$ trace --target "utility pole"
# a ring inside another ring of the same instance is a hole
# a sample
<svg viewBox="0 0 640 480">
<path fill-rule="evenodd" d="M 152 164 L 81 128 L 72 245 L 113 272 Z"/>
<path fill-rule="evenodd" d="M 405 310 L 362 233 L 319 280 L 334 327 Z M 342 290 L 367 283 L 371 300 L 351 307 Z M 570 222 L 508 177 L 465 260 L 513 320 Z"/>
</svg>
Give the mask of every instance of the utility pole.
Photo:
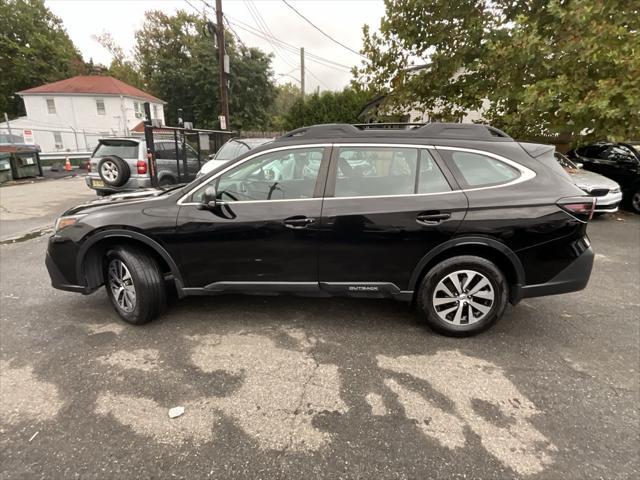
<svg viewBox="0 0 640 480">
<path fill-rule="evenodd" d="M 225 51 L 224 28 L 222 6 L 222 0 L 216 0 L 216 16 L 217 26 L 216 30 L 218 49 L 219 75 L 220 79 L 221 125 L 221 129 L 225 130 L 230 128 L 229 123 L 229 110 L 228 87 L 227 81 L 228 67 L 228 58 Z"/>
<path fill-rule="evenodd" d="M 300 47 L 300 57 L 301 79 L 301 90 L 302 98 L 304 101 L 305 89 L 305 62 L 304 47 Z"/>
<path fill-rule="evenodd" d="M 13 139 L 13 135 L 8 115 L 5 111 L 4 113 L 5 123 L 6 123 L 9 134 L 9 141 L 12 145 L 14 143 Z"/>
</svg>

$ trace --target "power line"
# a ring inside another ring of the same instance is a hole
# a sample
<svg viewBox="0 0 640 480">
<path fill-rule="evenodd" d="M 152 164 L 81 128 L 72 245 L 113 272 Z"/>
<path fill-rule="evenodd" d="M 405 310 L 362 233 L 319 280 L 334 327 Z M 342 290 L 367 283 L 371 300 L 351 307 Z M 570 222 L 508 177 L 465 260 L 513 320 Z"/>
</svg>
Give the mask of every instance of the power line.
<svg viewBox="0 0 640 480">
<path fill-rule="evenodd" d="M 348 66 L 305 51 L 306 54 L 311 60 L 324 66 L 348 72 L 352 69 Z M 263 33 L 255 29 L 249 25 L 236 19 L 231 19 L 230 22 L 237 27 L 251 34 L 266 40 L 269 38 Z M 283 48 L 289 51 L 298 53 L 299 49 L 293 45 L 283 41 L 275 37 L 271 37 L 271 39 Z"/>
<path fill-rule="evenodd" d="M 368 58 L 332 37 L 317 26 L 301 13 L 286 0 L 281 1 L 286 5 L 315 29 L 323 35 L 335 43 L 339 45 L 349 51 L 359 56 L 368 60 Z"/>
<path fill-rule="evenodd" d="M 264 35 L 264 37 L 271 46 L 273 50 L 274 54 L 279 55 L 285 63 L 286 63 L 291 67 L 295 67 L 295 63 L 292 63 L 290 59 L 284 50 L 278 47 L 271 39 L 273 35 L 268 33 L 268 27 L 262 18 L 257 10 L 255 10 L 255 6 L 249 1 L 245 0 L 244 3 L 250 15 L 253 19 L 256 25 L 258 30 Z"/>
</svg>

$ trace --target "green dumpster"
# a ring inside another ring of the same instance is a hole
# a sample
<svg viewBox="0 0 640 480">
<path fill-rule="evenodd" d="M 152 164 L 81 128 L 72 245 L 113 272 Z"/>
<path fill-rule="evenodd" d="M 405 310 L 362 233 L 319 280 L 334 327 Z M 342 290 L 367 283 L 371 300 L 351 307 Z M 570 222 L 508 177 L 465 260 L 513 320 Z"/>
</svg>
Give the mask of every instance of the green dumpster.
<svg viewBox="0 0 640 480">
<path fill-rule="evenodd" d="M 4 170 L 0 170 L 0 182 L 4 182 L 13 179 L 13 180 L 31 177 L 42 176 L 42 169 L 39 154 L 39 150 L 36 146 L 21 144 L 0 144 L 0 158 L 7 161 L 9 165 L 9 171 Z M 2 168 L 7 169 L 4 165 Z"/>
<path fill-rule="evenodd" d="M 10 154 L 8 153 L 0 152 L 0 184 L 12 179 L 12 175 L 10 161 Z"/>
</svg>

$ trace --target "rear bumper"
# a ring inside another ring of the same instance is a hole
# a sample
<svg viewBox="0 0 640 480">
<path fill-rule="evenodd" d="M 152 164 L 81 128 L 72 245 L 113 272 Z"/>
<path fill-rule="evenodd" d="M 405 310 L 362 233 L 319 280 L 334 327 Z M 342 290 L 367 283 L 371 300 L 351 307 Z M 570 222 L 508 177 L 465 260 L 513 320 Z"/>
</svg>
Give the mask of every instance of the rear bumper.
<svg viewBox="0 0 640 480">
<path fill-rule="evenodd" d="M 542 284 L 523 286 L 519 287 L 519 291 L 516 297 L 515 301 L 525 298 L 544 296 L 574 292 L 584 289 L 588 283 L 592 269 L 594 258 L 594 252 L 590 246 L 569 265 L 550 280 Z"/>
<path fill-rule="evenodd" d="M 51 280 L 52 287 L 61 290 L 86 294 L 90 293 L 86 287 L 81 285 L 76 285 L 68 280 L 55 263 L 48 250 L 46 254 L 45 264 Z"/>
<path fill-rule="evenodd" d="M 113 187 L 106 185 L 102 187 L 94 187 L 91 180 L 101 180 L 97 174 L 93 176 L 90 174 L 85 177 L 85 181 L 88 187 L 97 191 L 116 192 L 123 192 L 147 188 L 151 188 L 151 181 L 149 177 L 130 177 L 124 185 L 117 187 Z"/>
</svg>

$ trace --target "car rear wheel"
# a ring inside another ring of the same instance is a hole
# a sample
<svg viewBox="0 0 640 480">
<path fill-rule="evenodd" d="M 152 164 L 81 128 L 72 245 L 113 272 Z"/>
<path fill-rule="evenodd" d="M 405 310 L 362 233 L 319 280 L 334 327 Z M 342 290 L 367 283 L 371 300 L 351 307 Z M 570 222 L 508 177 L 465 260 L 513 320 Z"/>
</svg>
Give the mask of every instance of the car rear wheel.
<svg viewBox="0 0 640 480">
<path fill-rule="evenodd" d="M 120 157 L 113 155 L 102 158 L 98 164 L 98 173 L 100 177 L 105 183 L 107 185 L 114 187 L 118 187 L 124 185 L 130 176 L 130 170 L 128 164 Z"/>
<path fill-rule="evenodd" d="M 475 256 L 466 255 L 449 258 L 434 266 L 424 277 L 417 295 L 417 306 L 432 329 L 446 335 L 455 336 L 469 336 L 480 332 L 490 327 L 502 316 L 507 302 L 508 287 L 504 276 L 498 267 L 489 260 Z"/>
<path fill-rule="evenodd" d="M 116 311 L 122 319 L 131 324 L 143 324 L 150 321 L 162 313 L 166 306 L 166 290 L 161 269 L 155 259 L 141 248 L 128 246 L 120 246 L 108 251 L 105 260 L 105 283 L 108 295 Z"/>
<path fill-rule="evenodd" d="M 632 193 L 631 200 L 631 206 L 634 212 L 639 213 L 640 213 L 640 187 L 638 187 L 635 192 Z"/>
</svg>

